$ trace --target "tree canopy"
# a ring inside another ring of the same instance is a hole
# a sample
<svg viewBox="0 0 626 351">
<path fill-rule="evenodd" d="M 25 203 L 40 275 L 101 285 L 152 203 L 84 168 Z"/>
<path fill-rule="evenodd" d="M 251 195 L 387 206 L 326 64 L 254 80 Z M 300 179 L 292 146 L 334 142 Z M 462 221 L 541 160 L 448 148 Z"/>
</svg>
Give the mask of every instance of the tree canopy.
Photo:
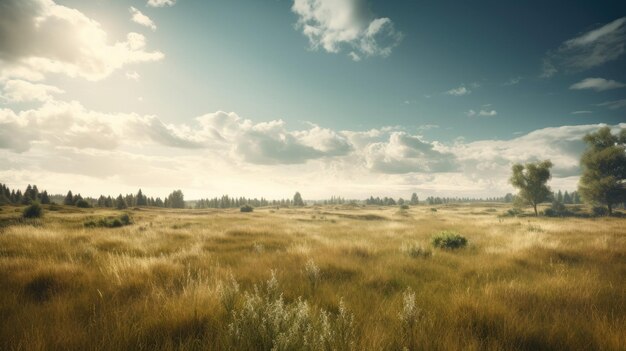
<svg viewBox="0 0 626 351">
<path fill-rule="evenodd" d="M 518 195 L 521 200 L 532 206 L 536 215 L 538 215 L 537 206 L 540 203 L 547 200 L 551 194 L 551 190 L 546 184 L 551 177 L 550 168 L 554 165 L 548 160 L 540 162 L 523 164 L 513 164 L 512 169 L 513 174 L 510 179 L 510 183 L 515 187 L 519 189 Z"/>
<path fill-rule="evenodd" d="M 626 201 L 626 129 L 622 129 L 618 135 L 612 135 L 610 127 L 603 127 L 596 132 L 587 134 L 583 139 L 588 146 L 581 159 L 582 175 L 579 181 L 579 191 L 586 202 L 593 204 L 597 204 L 606 205 L 608 209 L 608 215 L 612 214 L 613 205 Z"/>
</svg>

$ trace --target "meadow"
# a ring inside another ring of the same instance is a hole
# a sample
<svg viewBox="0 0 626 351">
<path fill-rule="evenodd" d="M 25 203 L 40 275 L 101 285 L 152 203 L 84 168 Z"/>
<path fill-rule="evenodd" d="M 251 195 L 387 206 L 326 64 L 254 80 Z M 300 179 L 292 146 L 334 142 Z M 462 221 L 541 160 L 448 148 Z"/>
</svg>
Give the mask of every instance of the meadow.
<svg viewBox="0 0 626 351">
<path fill-rule="evenodd" d="M 58 206 L 46 211 L 42 219 L 20 220 L 21 208 L 6 206 L 0 209 L 0 350 L 473 350 L 626 350 L 626 218 L 560 218 L 503 216 L 510 207 L 500 204 L 470 205 L 415 206 L 403 211 L 395 207 L 326 206 L 299 208 L 258 208 L 249 214 L 233 210 L 183 210 L 140 208 L 119 211 Z M 454 250 L 432 248 L 431 236 L 442 231 L 456 232 L 469 240 L 466 247 Z M 125 212 L 133 220 L 131 225 L 106 225 Z"/>
</svg>

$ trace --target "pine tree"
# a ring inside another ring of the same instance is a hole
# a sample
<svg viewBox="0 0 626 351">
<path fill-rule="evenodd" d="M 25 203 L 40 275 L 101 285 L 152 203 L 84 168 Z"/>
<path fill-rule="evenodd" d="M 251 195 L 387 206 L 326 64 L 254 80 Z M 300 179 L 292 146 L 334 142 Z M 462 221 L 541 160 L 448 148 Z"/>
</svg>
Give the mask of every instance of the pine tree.
<svg viewBox="0 0 626 351">
<path fill-rule="evenodd" d="M 117 197 L 115 207 L 119 210 L 125 209 L 128 207 L 126 202 L 123 196 L 121 194 Z"/>
<path fill-rule="evenodd" d="M 66 205 L 74 205 L 74 197 L 70 189 L 67 194 L 64 200 L 63 204 Z"/>
</svg>

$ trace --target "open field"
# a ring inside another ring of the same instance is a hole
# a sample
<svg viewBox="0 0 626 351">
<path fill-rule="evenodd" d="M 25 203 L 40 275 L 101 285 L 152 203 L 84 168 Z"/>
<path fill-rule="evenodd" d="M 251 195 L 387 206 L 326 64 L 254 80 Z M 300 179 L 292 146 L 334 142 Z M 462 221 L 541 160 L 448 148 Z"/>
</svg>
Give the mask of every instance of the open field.
<svg viewBox="0 0 626 351">
<path fill-rule="evenodd" d="M 241 213 L 237 210 L 171 210 L 142 208 L 128 211 L 135 223 L 121 228 L 85 227 L 86 222 L 122 213 L 118 211 L 62 207 L 59 211 L 46 211 L 44 219 L 17 223 L 21 208 L 3 207 L 0 213 L 0 350 L 218 350 L 275 349 L 438 350 L 625 350 L 626 342 L 626 220 L 617 218 L 568 218 L 498 217 L 509 208 L 499 205 L 449 205 L 434 211 L 421 205 L 402 212 L 395 208 L 309 207 L 302 209 L 257 209 L 252 213 Z M 458 232 L 468 238 L 468 247 L 451 251 L 431 248 L 430 236 L 443 230 Z"/>
</svg>

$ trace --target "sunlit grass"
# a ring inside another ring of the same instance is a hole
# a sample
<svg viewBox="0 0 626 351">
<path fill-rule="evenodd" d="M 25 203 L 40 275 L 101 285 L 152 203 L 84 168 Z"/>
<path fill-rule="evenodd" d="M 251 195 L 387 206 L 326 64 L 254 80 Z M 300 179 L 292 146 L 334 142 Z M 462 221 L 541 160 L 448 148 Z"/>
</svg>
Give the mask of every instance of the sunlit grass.
<svg viewBox="0 0 626 351">
<path fill-rule="evenodd" d="M 256 209 L 251 214 L 232 210 L 176 210 L 144 209 L 128 211 L 135 224 L 118 228 L 84 227 L 85 222 L 122 214 L 116 211 L 94 209 L 46 211 L 43 220 L 10 222 L 21 215 L 20 208 L 5 207 L 0 213 L 0 350 L 149 350 L 300 349 L 426 349 L 615 350 L 626 349 L 626 222 L 622 219 L 497 217 L 507 208 L 492 206 L 442 206 L 435 212 L 428 207 L 413 207 L 399 214 L 397 208 L 322 207 L 301 209 Z M 436 249 L 429 244 L 433 235 L 445 231 L 459 233 L 469 240 L 466 247 L 454 250 Z M 270 318 L 271 324 L 255 319 L 257 315 Z"/>
</svg>

